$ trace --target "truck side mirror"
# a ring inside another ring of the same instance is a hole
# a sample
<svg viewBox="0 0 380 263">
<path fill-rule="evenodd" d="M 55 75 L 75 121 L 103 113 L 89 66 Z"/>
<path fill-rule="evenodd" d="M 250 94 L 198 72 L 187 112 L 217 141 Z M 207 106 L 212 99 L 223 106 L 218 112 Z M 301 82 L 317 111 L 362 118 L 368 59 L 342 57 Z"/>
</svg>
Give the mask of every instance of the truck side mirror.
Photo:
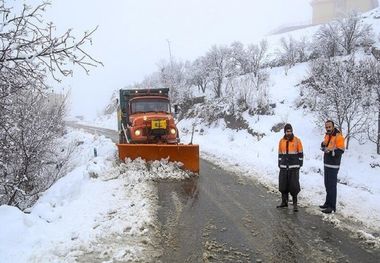
<svg viewBox="0 0 380 263">
<path fill-rule="evenodd" d="M 179 107 L 176 103 L 174 106 L 174 113 L 177 114 L 179 113 Z"/>
</svg>

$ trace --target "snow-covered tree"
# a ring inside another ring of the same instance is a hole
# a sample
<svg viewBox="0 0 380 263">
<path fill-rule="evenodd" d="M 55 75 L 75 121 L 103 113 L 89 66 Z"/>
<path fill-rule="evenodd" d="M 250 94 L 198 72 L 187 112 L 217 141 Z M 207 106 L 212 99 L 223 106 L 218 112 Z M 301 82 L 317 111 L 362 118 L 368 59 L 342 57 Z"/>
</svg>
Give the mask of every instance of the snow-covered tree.
<svg viewBox="0 0 380 263">
<path fill-rule="evenodd" d="M 56 80 L 60 80 L 60 76 L 67 76 L 73 73 L 72 65 L 77 65 L 88 72 L 88 66 L 95 66 L 100 63 L 90 56 L 85 50 L 85 46 L 91 43 L 91 37 L 95 30 L 85 32 L 81 38 L 77 39 L 73 36 L 72 30 L 67 31 L 61 35 L 55 35 L 55 26 L 51 23 L 45 24 L 43 20 L 43 13 L 49 4 L 45 2 L 35 7 L 24 5 L 20 13 L 16 13 L 12 7 L 8 7 L 6 2 L 3 0 L 0 3 L 0 24 L 1 28 L 0 37 L 0 80 L 7 88 L 2 88 L 0 98 L 5 96 L 20 89 L 36 87 L 32 81 L 40 83 L 40 87 L 46 87 L 45 82 L 46 73 L 49 72 Z"/>
<path fill-rule="evenodd" d="M 62 96 L 47 94 L 43 92 L 27 91 L 20 91 L 9 96 L 12 100 L 12 104 L 7 105 L 6 109 L 9 120 L 1 118 L 0 129 L 0 203 L 17 206 L 21 208 L 25 208 L 33 203 L 37 198 L 39 193 L 44 191 L 58 178 L 62 162 L 58 156 L 57 147 L 55 140 L 62 135 L 64 127 L 65 98 Z"/>
<path fill-rule="evenodd" d="M 48 101 L 50 97 L 47 93 L 48 86 L 46 79 L 48 75 L 59 82 L 62 77 L 73 74 L 73 66 L 78 66 L 88 72 L 89 67 L 101 64 L 87 53 L 86 45 L 91 44 L 91 37 L 95 30 L 85 32 L 81 38 L 74 38 L 72 30 L 68 30 L 62 34 L 56 34 L 54 25 L 43 21 L 43 14 L 49 3 L 45 2 L 35 7 L 24 5 L 20 9 L 10 5 L 18 3 L 1 0 L 0 5 L 0 161 L 0 204 L 14 205 L 24 208 L 32 204 L 39 192 L 44 191 L 54 178 L 53 174 L 57 175 L 56 167 L 61 167 L 56 158 L 54 141 L 62 132 L 65 101 L 60 103 Z"/>
<path fill-rule="evenodd" d="M 216 97 L 218 98 L 222 96 L 222 92 L 223 82 L 225 78 L 230 77 L 237 75 L 237 73 L 234 67 L 235 63 L 232 63 L 231 55 L 231 51 L 228 47 L 222 46 L 220 47 L 214 46 L 206 53 L 205 57 L 210 72 L 210 76 L 212 84 L 212 87 Z"/>
<path fill-rule="evenodd" d="M 189 95 L 187 81 L 188 77 L 187 74 L 189 66 L 188 62 L 177 61 L 173 59 L 170 62 L 162 61 L 158 64 L 159 69 L 158 73 L 161 87 L 169 88 L 170 95 L 172 102 L 178 102 L 182 100 L 185 96 Z"/>
<path fill-rule="evenodd" d="M 300 63 L 308 61 L 310 57 L 310 48 L 311 44 L 309 42 L 306 37 L 302 37 L 299 41 L 296 42 L 297 61 L 298 62 Z"/>
<path fill-rule="evenodd" d="M 356 13 L 351 13 L 350 15 L 344 18 L 337 21 L 339 27 L 340 33 L 339 43 L 344 50 L 344 54 L 349 55 L 357 50 L 357 48 L 361 46 L 364 47 L 369 47 L 374 43 L 373 38 L 373 31 L 371 25 L 366 24 L 362 21 L 360 16 Z"/>
<path fill-rule="evenodd" d="M 313 45 L 314 53 L 319 57 L 323 57 L 328 58 L 333 57 L 339 55 L 339 30 L 338 26 L 336 22 L 332 22 L 321 26 L 318 31 L 314 34 L 313 39 Z"/>
<path fill-rule="evenodd" d="M 328 58 L 340 55 L 349 55 L 355 52 L 360 47 L 368 48 L 374 43 L 373 38 L 373 31 L 371 25 L 364 23 L 356 13 L 351 13 L 349 16 L 333 21 L 328 24 L 321 26 L 314 36 L 314 52 L 320 56 Z"/>
<path fill-rule="evenodd" d="M 258 76 L 260 70 L 264 67 L 267 62 L 268 43 L 266 40 L 262 40 L 258 45 L 253 44 L 248 46 L 246 53 L 247 53 L 248 65 L 248 69 L 244 72 L 245 74 L 249 73 L 253 73 L 257 78 L 257 74 Z"/>
<path fill-rule="evenodd" d="M 259 71 L 256 75 L 253 73 L 242 76 L 231 81 L 230 85 L 236 87 L 229 97 L 235 99 L 234 103 L 243 111 L 248 109 L 250 113 L 264 115 L 270 113 L 269 100 L 268 94 L 267 92 L 269 76 L 267 72 L 263 71 Z"/>
<path fill-rule="evenodd" d="M 281 50 L 278 50 L 278 55 L 279 59 L 278 59 L 282 65 L 286 65 L 288 69 L 289 68 L 293 67 L 297 62 L 297 47 L 296 42 L 291 36 L 287 38 L 284 38 L 284 37 L 280 39 Z"/>
<path fill-rule="evenodd" d="M 249 45 L 246 49 L 241 42 L 235 42 L 231 44 L 230 48 L 230 58 L 231 56 L 230 65 L 230 71 L 232 75 L 236 76 L 248 74 L 252 73 L 256 76 L 260 70 L 266 62 L 268 46 L 267 41 L 264 40 L 259 43 L 259 45 L 253 44 Z"/>
<path fill-rule="evenodd" d="M 240 42 L 236 41 L 231 44 L 229 48 L 230 50 L 231 61 L 230 62 L 230 66 L 232 70 L 236 71 L 236 75 L 242 75 L 248 72 L 249 64 L 247 54 L 243 44 Z"/>
<path fill-rule="evenodd" d="M 304 37 L 299 40 L 296 40 L 290 36 L 287 38 L 284 37 L 280 39 L 280 48 L 277 52 L 277 56 L 276 60 L 278 65 L 285 66 L 285 72 L 287 75 L 287 71 L 297 63 L 306 62 L 309 58 L 309 44 L 306 38 Z"/>
<path fill-rule="evenodd" d="M 207 64 L 205 57 L 199 57 L 194 61 L 189 69 L 188 76 L 189 76 L 188 81 L 189 85 L 193 85 L 195 86 L 204 93 L 206 92 L 207 85 L 209 84 L 211 80 L 210 75 L 210 71 Z"/>
<path fill-rule="evenodd" d="M 378 56 L 376 60 L 375 58 L 367 59 L 361 62 L 360 66 L 361 72 L 367 84 L 371 90 L 371 95 L 369 96 L 371 105 L 373 109 L 374 115 L 374 121 L 368 125 L 368 133 L 370 141 L 376 143 L 377 147 L 377 154 L 380 154 L 380 63 L 377 59 L 380 59 Z M 378 125 L 374 125 L 375 122 Z"/>
<path fill-rule="evenodd" d="M 369 120 L 370 114 L 369 90 L 364 78 L 360 70 L 360 66 L 355 60 L 353 56 L 347 60 L 342 61 L 338 59 L 330 59 L 332 60 L 320 59 L 312 62 L 309 76 L 303 83 L 304 100 L 309 107 L 316 113 L 319 122 L 323 123 L 328 119 L 332 119 L 336 124 L 344 133 L 347 140 L 347 149 L 349 146 L 350 139 L 364 132 Z"/>
</svg>

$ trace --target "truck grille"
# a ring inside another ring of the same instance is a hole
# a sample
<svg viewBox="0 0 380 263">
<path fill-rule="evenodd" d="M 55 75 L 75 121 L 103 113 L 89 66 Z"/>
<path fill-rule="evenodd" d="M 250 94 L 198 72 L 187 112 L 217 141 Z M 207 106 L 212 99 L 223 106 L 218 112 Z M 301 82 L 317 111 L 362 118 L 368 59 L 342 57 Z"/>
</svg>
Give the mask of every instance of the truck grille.
<svg viewBox="0 0 380 263">
<path fill-rule="evenodd" d="M 160 136 L 165 135 L 167 134 L 167 130 L 165 129 L 153 129 L 151 130 L 150 131 L 150 135 L 153 136 Z"/>
</svg>

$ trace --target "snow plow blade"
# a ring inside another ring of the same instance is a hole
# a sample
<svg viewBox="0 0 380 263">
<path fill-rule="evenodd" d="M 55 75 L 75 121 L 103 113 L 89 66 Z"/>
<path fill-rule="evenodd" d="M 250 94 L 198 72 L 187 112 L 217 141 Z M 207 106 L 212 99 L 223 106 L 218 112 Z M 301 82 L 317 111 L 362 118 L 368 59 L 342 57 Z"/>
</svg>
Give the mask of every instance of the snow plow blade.
<svg viewBox="0 0 380 263">
<path fill-rule="evenodd" d="M 174 161 L 183 163 L 183 168 L 184 168 L 195 173 L 199 173 L 199 145 L 185 145 L 151 144 L 117 144 L 119 154 L 119 158 L 123 161 L 127 158 L 133 160 L 139 157 L 147 161 L 151 161 L 164 159 L 169 157 L 169 161 Z"/>
</svg>

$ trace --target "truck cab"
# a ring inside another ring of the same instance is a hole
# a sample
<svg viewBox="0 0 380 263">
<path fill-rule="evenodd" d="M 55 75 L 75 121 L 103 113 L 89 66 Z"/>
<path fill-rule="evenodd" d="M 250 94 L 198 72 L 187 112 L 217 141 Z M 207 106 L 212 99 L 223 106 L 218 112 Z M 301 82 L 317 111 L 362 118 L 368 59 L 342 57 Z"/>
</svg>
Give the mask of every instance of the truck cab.
<svg viewBox="0 0 380 263">
<path fill-rule="evenodd" d="M 171 109 L 171 105 L 168 95 L 170 89 L 142 89 L 138 90 L 120 90 L 120 101 L 118 114 L 119 116 L 119 143 L 144 144 L 152 144 L 156 143 L 175 144 L 179 143 L 179 135 Z"/>
</svg>

